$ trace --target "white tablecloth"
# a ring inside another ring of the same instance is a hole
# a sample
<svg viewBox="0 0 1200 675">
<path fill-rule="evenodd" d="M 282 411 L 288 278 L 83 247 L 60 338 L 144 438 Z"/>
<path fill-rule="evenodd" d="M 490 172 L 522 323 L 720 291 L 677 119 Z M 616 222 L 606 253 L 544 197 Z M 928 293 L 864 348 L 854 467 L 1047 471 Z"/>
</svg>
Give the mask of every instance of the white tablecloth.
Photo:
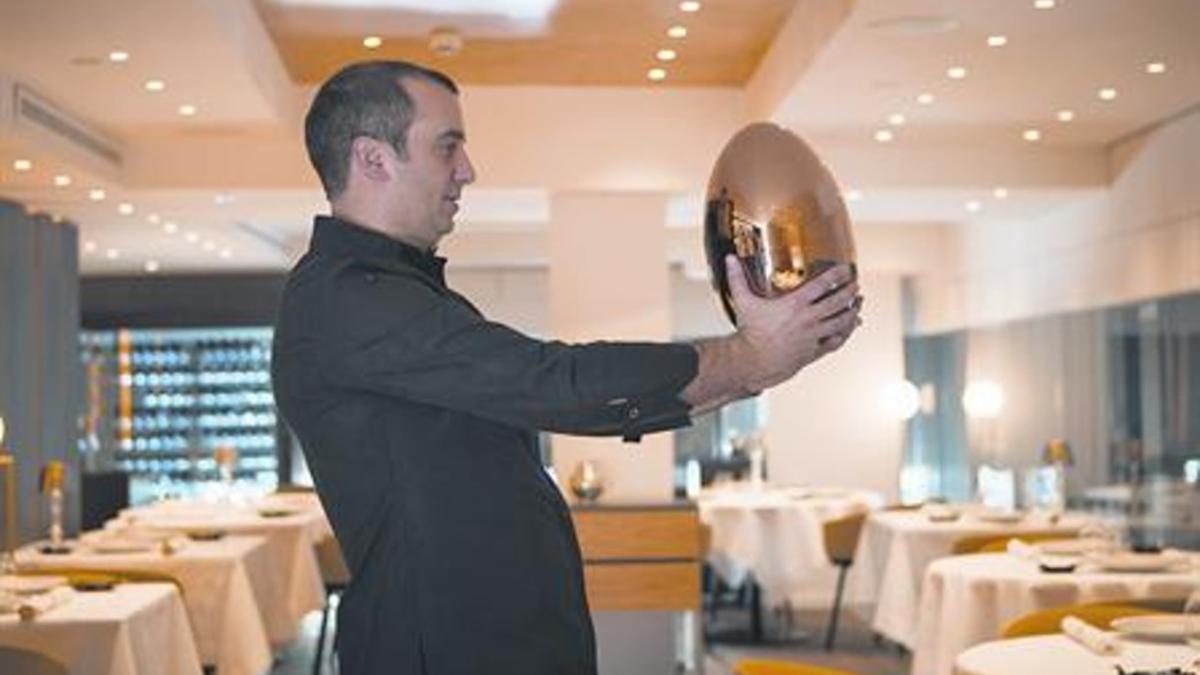
<svg viewBox="0 0 1200 675">
<path fill-rule="evenodd" d="M 1200 653 L 1184 644 L 1163 644 L 1121 640 L 1119 653 L 1114 656 L 1100 656 L 1086 649 L 1070 638 L 1058 634 L 982 643 L 964 652 L 956 659 L 954 670 L 956 675 L 1062 675 L 1115 675 L 1118 664 L 1128 671 L 1139 669 L 1158 671 L 1177 667 L 1191 671 L 1193 661 Z"/>
<path fill-rule="evenodd" d="M 324 587 L 315 553 L 314 546 L 326 526 L 321 524 L 323 514 L 305 511 L 281 517 L 263 517 L 253 509 L 216 504 L 163 502 L 155 505 L 128 509 L 105 526 L 110 530 L 128 526 L 164 531 L 218 530 L 237 535 L 259 535 L 267 537 L 268 574 L 258 576 L 254 570 L 248 570 L 252 583 L 260 587 L 265 583 L 272 586 L 269 596 L 283 599 L 274 601 L 285 613 L 293 633 L 284 637 L 271 630 L 272 643 L 291 640 L 305 614 L 324 607 L 325 598 Z"/>
<path fill-rule="evenodd" d="M 1200 581 L 1186 565 L 1182 570 L 1160 573 L 1108 573 L 1084 566 L 1071 574 L 1049 574 L 1040 571 L 1036 561 L 1003 553 L 956 556 L 936 561 L 928 569 L 923 587 L 918 627 L 918 638 L 913 658 L 913 675 L 950 675 L 957 655 L 974 645 L 997 638 L 1003 624 L 1035 610 L 1083 603 L 1132 599 L 1166 599 L 1186 597 Z"/>
<path fill-rule="evenodd" d="M 160 550 L 117 554 L 92 552 L 85 544 L 73 543 L 78 548 L 70 555 L 45 555 L 37 553 L 35 546 L 19 551 L 19 559 L 24 569 L 32 570 L 60 568 L 128 570 L 154 572 L 169 575 L 180 583 L 184 602 L 194 633 L 197 649 L 202 663 L 216 666 L 222 675 L 259 675 L 272 665 L 271 645 L 266 628 L 273 621 L 276 631 L 295 632 L 291 620 L 277 608 L 265 603 L 261 605 L 248 571 L 252 567 L 261 577 L 266 557 L 266 539 L 262 537 L 228 537 L 214 542 L 186 542 L 180 551 L 166 556 Z"/>
<path fill-rule="evenodd" d="M 68 603 L 48 611 L 32 621 L 21 621 L 14 615 L 0 615 L 0 644 L 42 653 L 64 664 L 72 675 L 200 675 L 201 668 L 184 606 L 174 584 L 122 584 L 111 591 L 76 593 Z"/>
<path fill-rule="evenodd" d="M 762 589 L 767 604 L 777 604 L 786 600 L 798 605 L 827 602 L 832 591 L 836 568 L 829 563 L 825 550 L 822 525 L 830 520 L 880 507 L 883 500 L 879 494 L 856 490 L 805 488 L 765 488 L 761 490 L 724 488 L 703 493 L 697 501 L 701 520 L 712 528 L 708 561 L 719 576 L 731 585 L 740 585 L 751 572 Z"/>
<path fill-rule="evenodd" d="M 989 523 L 966 514 L 952 523 L 933 523 L 920 511 L 879 511 L 871 514 L 865 525 L 850 575 L 850 596 L 856 607 L 867 607 L 871 613 L 865 617 L 875 632 L 911 649 L 915 646 L 921 583 L 928 566 L 935 560 L 951 555 L 955 541 L 966 537 L 980 535 L 1014 535 L 1024 532 L 1060 531 L 1066 534 L 1076 533 L 1087 521 L 1077 517 L 1062 518 L 1055 526 L 1031 516 L 1025 521 L 1014 524 Z"/>
</svg>

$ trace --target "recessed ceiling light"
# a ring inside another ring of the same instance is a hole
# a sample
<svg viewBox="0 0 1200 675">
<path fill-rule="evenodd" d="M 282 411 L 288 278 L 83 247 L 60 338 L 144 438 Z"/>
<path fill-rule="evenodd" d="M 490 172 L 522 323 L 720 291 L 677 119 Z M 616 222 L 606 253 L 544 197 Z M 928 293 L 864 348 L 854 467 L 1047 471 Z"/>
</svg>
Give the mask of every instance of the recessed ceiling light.
<svg viewBox="0 0 1200 675">
<path fill-rule="evenodd" d="M 185 240 L 189 243 L 194 244 L 199 241 L 199 235 L 194 232 L 187 232 L 185 235 Z"/>
<path fill-rule="evenodd" d="M 159 271 L 160 265 L 158 261 L 154 260 L 147 260 L 144 265 L 144 270 L 148 273 L 155 273 Z"/>
<path fill-rule="evenodd" d="M 1056 113 L 1056 117 L 1060 122 L 1067 123 L 1073 121 L 1075 118 L 1075 112 L 1069 109 L 1060 110 Z"/>
<path fill-rule="evenodd" d="M 990 35 L 986 41 L 987 45 L 991 47 L 1002 47 L 1006 45 L 1008 41 L 1007 37 L 1003 35 Z"/>
<path fill-rule="evenodd" d="M 932 104 L 936 100 L 933 94 L 926 92 L 919 94 L 916 98 L 917 102 L 922 105 L 928 105 Z"/>
<path fill-rule="evenodd" d="M 659 49 L 656 54 L 656 59 L 663 61 L 674 61 L 677 57 L 677 52 L 672 49 Z"/>
<path fill-rule="evenodd" d="M 172 221 L 168 221 L 163 224 L 163 230 L 166 234 L 171 235 L 175 234 L 178 230 L 178 225 Z"/>
<path fill-rule="evenodd" d="M 89 254 L 95 252 L 97 248 L 97 245 L 95 241 L 88 240 L 84 244 L 84 251 Z"/>
<path fill-rule="evenodd" d="M 207 251 L 211 251 L 216 248 L 214 243 L 210 240 L 205 240 L 202 245 L 203 250 Z"/>
<path fill-rule="evenodd" d="M 232 251 L 227 248 L 221 250 L 219 254 L 221 258 L 228 259 L 232 257 Z"/>
<path fill-rule="evenodd" d="M 161 92 L 165 90 L 165 84 L 162 80 L 154 79 L 144 81 L 144 89 L 149 92 Z"/>
<path fill-rule="evenodd" d="M 874 138 L 877 142 L 884 143 L 890 142 L 894 139 L 894 135 L 892 131 L 888 129 L 879 129 L 874 132 Z"/>
<path fill-rule="evenodd" d="M 970 200 L 965 205 L 966 210 L 973 213 L 978 212 L 982 210 L 982 203 L 977 200 Z"/>
<path fill-rule="evenodd" d="M 53 177 L 53 184 L 57 187 L 61 188 L 70 186 L 72 182 L 71 176 L 66 174 L 58 174 Z"/>
<path fill-rule="evenodd" d="M 896 126 L 900 126 L 906 124 L 906 119 L 904 115 L 899 113 L 894 113 L 888 117 L 888 121 L 890 125 Z"/>
<path fill-rule="evenodd" d="M 234 201 L 234 196 L 230 194 L 226 193 L 219 193 L 213 197 L 215 205 L 224 206 L 230 204 Z"/>
<path fill-rule="evenodd" d="M 647 73 L 648 78 L 653 81 L 661 81 L 665 79 L 667 74 L 666 70 L 661 68 L 651 68 Z"/>
<path fill-rule="evenodd" d="M 1149 74 L 1161 74 L 1166 72 L 1166 64 L 1162 62 L 1151 62 L 1146 64 L 1145 71 Z"/>
<path fill-rule="evenodd" d="M 862 200 L 864 196 L 863 192 L 856 189 L 852 189 L 845 192 L 845 199 L 850 202 L 857 202 Z"/>
<path fill-rule="evenodd" d="M 101 189 L 91 189 L 88 193 L 88 198 L 92 201 L 98 202 L 102 201 L 106 199 L 106 194 L 105 190 Z"/>
<path fill-rule="evenodd" d="M 181 116 L 190 117 L 196 115 L 198 111 L 196 106 L 191 104 L 184 104 L 179 106 L 178 112 Z"/>
<path fill-rule="evenodd" d="M 15 159 L 12 164 L 14 170 L 21 172 L 28 172 L 33 168 L 33 164 L 31 160 L 27 159 Z"/>
<path fill-rule="evenodd" d="M 1114 100 L 1117 96 L 1117 91 L 1113 88 L 1102 88 L 1097 92 L 1097 96 L 1102 100 L 1106 101 L 1110 101 Z"/>
<path fill-rule="evenodd" d="M 146 216 L 146 221 L 151 224 L 157 224 L 161 221 L 161 217 L 156 213 L 151 213 Z"/>
<path fill-rule="evenodd" d="M 381 37 L 372 35 L 363 38 L 362 43 L 365 48 L 370 49 L 377 49 L 382 45 L 383 41 Z"/>
<path fill-rule="evenodd" d="M 134 214 L 134 207 L 131 203 L 123 202 L 118 205 L 117 209 L 120 214 L 128 216 Z"/>
<path fill-rule="evenodd" d="M 700 2 L 693 0 L 685 0 L 679 4 L 680 10 L 684 12 L 696 12 L 700 10 L 701 6 Z"/>
<path fill-rule="evenodd" d="M 999 200 L 1006 199 L 1009 195 L 1007 188 L 1001 187 L 996 187 L 993 191 L 994 198 Z"/>
<path fill-rule="evenodd" d="M 954 79 L 964 79 L 967 75 L 967 69 L 962 66 L 952 66 L 947 69 L 946 73 L 949 78 Z"/>
<path fill-rule="evenodd" d="M 119 249 L 114 248 L 108 248 L 105 252 L 105 257 L 110 260 L 114 260 L 120 257 L 120 253 Z"/>
<path fill-rule="evenodd" d="M 1034 7 L 1037 9 L 1051 9 L 1055 8 L 1056 4 L 1056 0 L 1034 0 Z"/>
<path fill-rule="evenodd" d="M 117 50 L 109 52 L 108 57 L 109 61 L 115 63 L 123 63 L 129 61 L 129 53 L 124 51 Z"/>
<path fill-rule="evenodd" d="M 667 34 L 670 38 L 677 39 L 681 39 L 686 37 L 688 33 L 687 28 L 681 25 L 676 25 L 671 27 L 667 30 Z"/>
<path fill-rule="evenodd" d="M 1034 142 L 1041 140 L 1041 131 L 1035 128 L 1031 128 L 1025 130 L 1022 135 L 1025 141 Z"/>
</svg>

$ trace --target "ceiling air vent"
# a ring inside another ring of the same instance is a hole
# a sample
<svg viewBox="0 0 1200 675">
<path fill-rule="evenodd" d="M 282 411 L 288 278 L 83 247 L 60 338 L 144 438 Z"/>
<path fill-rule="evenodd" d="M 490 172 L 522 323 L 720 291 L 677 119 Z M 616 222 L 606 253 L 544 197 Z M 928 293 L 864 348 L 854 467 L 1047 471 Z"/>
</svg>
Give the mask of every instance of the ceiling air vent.
<svg viewBox="0 0 1200 675">
<path fill-rule="evenodd" d="M 12 83 L 13 127 L 17 133 L 28 132 L 69 148 L 113 168 L 120 168 L 123 163 L 123 156 L 118 144 L 71 117 L 23 85 Z"/>
</svg>

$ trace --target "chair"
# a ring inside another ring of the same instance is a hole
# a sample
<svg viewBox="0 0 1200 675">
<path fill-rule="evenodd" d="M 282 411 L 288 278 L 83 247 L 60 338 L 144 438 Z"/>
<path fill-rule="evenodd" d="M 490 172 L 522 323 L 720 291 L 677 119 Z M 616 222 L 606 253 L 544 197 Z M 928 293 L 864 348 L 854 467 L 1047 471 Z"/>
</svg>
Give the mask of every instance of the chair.
<svg viewBox="0 0 1200 675">
<path fill-rule="evenodd" d="M 1110 630 L 1112 621 L 1124 617 L 1163 614 L 1161 610 L 1129 604 L 1107 603 L 1089 603 L 1085 604 L 1039 610 L 1017 618 L 1004 626 L 1001 630 L 1001 638 L 1006 639 L 1059 633 L 1061 622 L 1066 616 L 1074 616 L 1102 630 Z"/>
<path fill-rule="evenodd" d="M 845 577 L 854 560 L 855 552 L 864 522 L 867 516 L 866 512 L 852 515 L 829 521 L 823 525 L 823 535 L 826 552 L 830 561 L 839 568 L 835 595 L 825 641 L 825 650 L 832 650 L 836 633 L 845 581 Z"/>
<path fill-rule="evenodd" d="M 329 535 L 314 546 L 326 593 L 326 601 L 322 611 L 322 615 L 313 667 L 313 675 L 319 675 L 323 661 L 325 642 L 332 597 L 343 593 L 350 580 L 350 573 L 339 544 L 335 537 Z M 336 645 L 336 625 L 334 640 Z"/>
<path fill-rule="evenodd" d="M 1017 539 L 1027 544 L 1057 540 L 1072 539 L 1077 537 L 1061 532 L 1049 531 L 1045 532 L 1027 532 L 1016 534 L 994 535 L 978 535 L 961 538 L 954 542 L 951 554 L 956 555 L 1003 552 L 1007 549 L 1008 542 L 1012 539 Z"/>
<path fill-rule="evenodd" d="M 8 673 L 24 675 L 69 675 L 68 669 L 62 664 L 50 657 L 40 653 L 6 646 L 0 646 L 0 673 Z"/>
<path fill-rule="evenodd" d="M 762 660 L 743 660 L 734 665 L 734 675 L 855 675 L 849 671 L 835 669 L 807 664 Z"/>
</svg>

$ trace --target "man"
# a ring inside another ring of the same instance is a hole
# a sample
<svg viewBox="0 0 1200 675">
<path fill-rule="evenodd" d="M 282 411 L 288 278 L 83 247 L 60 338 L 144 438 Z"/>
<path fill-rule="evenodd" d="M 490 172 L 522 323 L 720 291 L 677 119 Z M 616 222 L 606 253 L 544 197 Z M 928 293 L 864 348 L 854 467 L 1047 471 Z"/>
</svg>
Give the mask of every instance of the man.
<svg viewBox="0 0 1200 675">
<path fill-rule="evenodd" d="M 340 606 L 338 641 L 342 670 L 349 675 L 402 674 L 592 675 L 596 670 L 594 638 L 583 588 L 581 560 L 567 505 L 543 470 L 536 449 L 536 431 L 637 436 L 688 424 L 689 416 L 771 387 L 844 342 L 858 323 L 857 289 L 847 268 L 838 268 L 783 299 L 765 300 L 751 295 L 737 265 L 730 267 L 741 326 L 733 336 L 690 344 L 606 343 L 575 345 L 535 340 L 488 320 L 444 283 L 443 260 L 432 251 L 451 230 L 463 188 L 474 180 L 455 84 L 443 75 L 405 62 L 374 62 L 349 66 L 322 85 L 305 120 L 308 152 L 331 203 L 332 217 L 317 216 L 310 249 L 293 269 L 286 285 L 275 336 L 273 376 L 277 404 L 297 436 L 354 578 Z"/>
</svg>

